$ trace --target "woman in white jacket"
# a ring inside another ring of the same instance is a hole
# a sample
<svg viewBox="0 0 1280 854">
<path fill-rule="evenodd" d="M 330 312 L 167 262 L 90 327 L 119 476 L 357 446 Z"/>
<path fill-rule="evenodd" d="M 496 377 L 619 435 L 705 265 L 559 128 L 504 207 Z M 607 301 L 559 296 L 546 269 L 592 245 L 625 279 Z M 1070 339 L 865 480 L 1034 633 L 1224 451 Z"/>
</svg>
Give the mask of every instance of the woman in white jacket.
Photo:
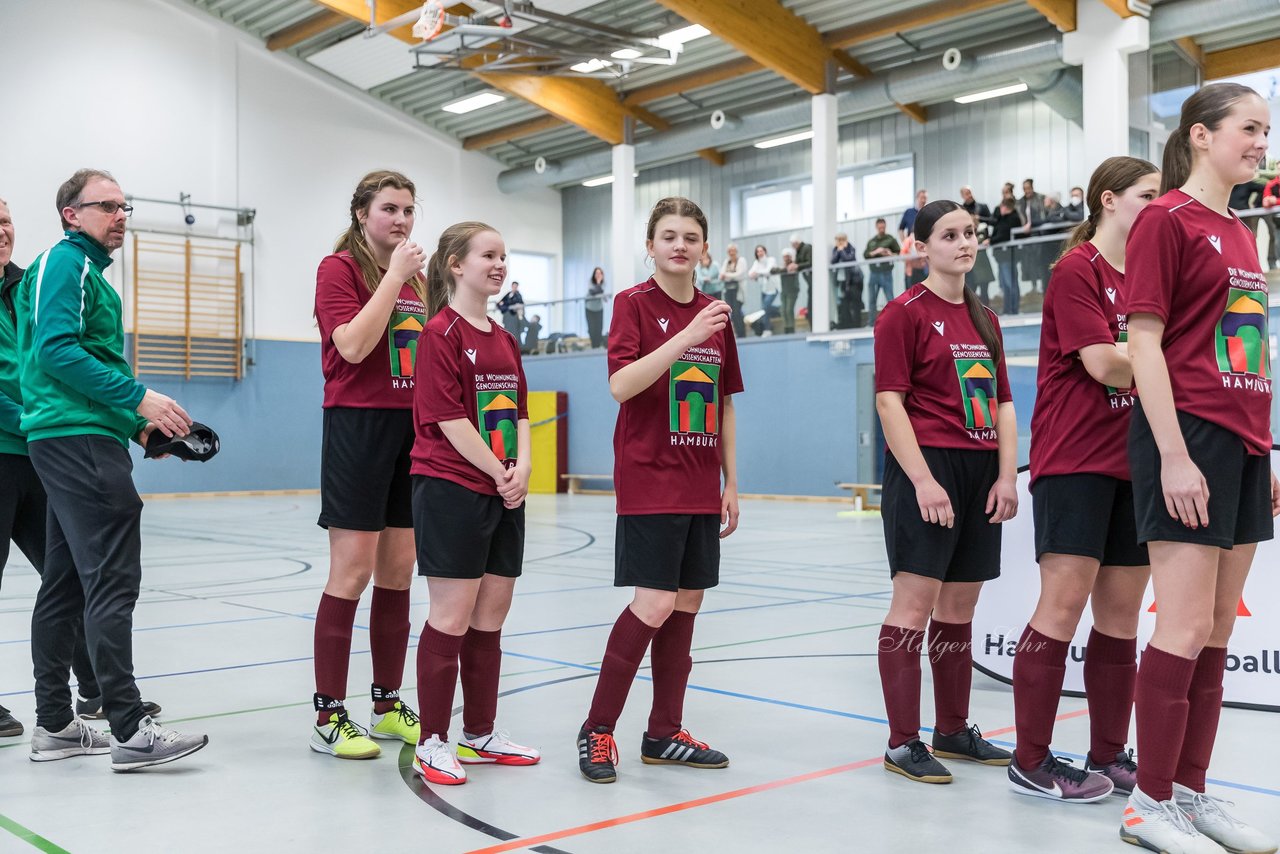
<svg viewBox="0 0 1280 854">
<path fill-rule="evenodd" d="M 767 250 L 762 244 L 755 247 L 755 259 L 747 274 L 750 280 L 759 280 L 761 289 L 761 305 L 764 310 L 763 329 L 762 336 L 772 335 L 772 320 L 778 313 L 776 306 L 779 294 L 779 281 L 774 272 L 777 267 L 775 259 L 769 255 Z"/>
</svg>

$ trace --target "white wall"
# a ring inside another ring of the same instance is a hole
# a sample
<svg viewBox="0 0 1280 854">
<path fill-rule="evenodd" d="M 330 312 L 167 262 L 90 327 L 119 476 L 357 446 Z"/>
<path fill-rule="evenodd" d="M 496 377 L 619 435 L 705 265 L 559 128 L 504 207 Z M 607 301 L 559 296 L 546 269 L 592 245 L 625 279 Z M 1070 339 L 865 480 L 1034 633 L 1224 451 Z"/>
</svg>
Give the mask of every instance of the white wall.
<svg viewBox="0 0 1280 854">
<path fill-rule="evenodd" d="M 495 181 L 500 165 L 481 154 L 462 151 L 457 144 L 289 57 L 271 54 L 257 40 L 179 2 L 160 0 L 72 0 L 58 4 L 3 1 L 4 63 L 9 72 L 0 117 L 0 196 L 9 201 L 17 228 L 15 261 L 23 265 L 62 235 L 54 204 L 56 189 L 77 167 L 89 166 L 111 170 L 128 194 L 175 199 L 180 191 L 191 193 L 195 202 L 257 208 L 254 334 L 261 338 L 317 340 L 312 314 L 315 267 L 347 224 L 349 199 L 359 177 L 376 167 L 401 170 L 416 182 L 421 205 L 413 238 L 431 249 L 444 226 L 463 219 L 485 220 L 503 233 L 509 248 L 562 255 L 560 194 L 552 189 L 501 195 Z M 180 209 L 138 205 L 133 225 L 182 229 Z M 215 223 L 214 213 L 196 211 L 198 230 Z"/>
</svg>

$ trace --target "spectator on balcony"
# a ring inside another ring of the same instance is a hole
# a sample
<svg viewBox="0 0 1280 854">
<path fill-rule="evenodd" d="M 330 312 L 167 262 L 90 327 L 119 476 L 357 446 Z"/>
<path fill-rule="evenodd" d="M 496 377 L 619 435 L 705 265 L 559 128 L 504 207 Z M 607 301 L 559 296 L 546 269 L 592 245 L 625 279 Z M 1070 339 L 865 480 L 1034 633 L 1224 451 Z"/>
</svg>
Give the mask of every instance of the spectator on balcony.
<svg viewBox="0 0 1280 854">
<path fill-rule="evenodd" d="M 965 275 L 966 284 L 979 298 L 983 305 L 989 307 L 989 284 L 996 279 L 991 263 L 990 250 L 986 248 L 990 243 L 990 231 L 988 225 L 974 214 L 975 231 L 980 247 L 975 259 L 974 267 Z"/>
<path fill-rule="evenodd" d="M 1011 200 L 1005 198 L 999 206 L 989 240 L 998 273 L 998 278 L 1003 298 L 1001 314 L 1008 315 L 1017 314 L 1020 306 L 1020 287 L 1017 269 L 1017 258 L 1014 250 L 1009 244 L 1014 234 L 1023 227 Z"/>
<path fill-rule="evenodd" d="M 790 236 L 790 244 L 795 253 L 794 260 L 788 267 L 788 272 L 795 272 L 799 274 L 799 281 L 803 287 L 805 292 L 806 317 L 812 327 L 812 246 L 804 242 L 797 233 Z"/>
<path fill-rule="evenodd" d="M 970 186 L 966 185 L 960 188 L 961 206 L 970 214 L 979 217 L 980 221 L 984 223 L 989 223 L 992 219 L 990 210 L 987 205 L 977 202 Z"/>
<path fill-rule="evenodd" d="M 905 210 L 898 225 L 899 235 L 901 239 L 905 241 L 908 235 L 914 231 L 914 225 L 917 214 L 928 202 L 928 195 L 926 190 L 922 188 L 917 191 L 914 206 Z"/>
<path fill-rule="evenodd" d="M 1082 223 L 1086 216 L 1086 212 L 1084 200 L 1084 191 L 1079 187 L 1072 187 L 1071 192 L 1070 201 L 1064 208 L 1064 212 L 1066 220 L 1073 223 Z"/>
<path fill-rule="evenodd" d="M 765 312 L 761 328 L 763 336 L 772 335 L 772 319 L 778 315 L 777 301 L 779 294 L 779 283 L 774 271 L 778 264 L 763 245 L 757 245 L 755 249 L 755 258 L 748 272 L 748 278 L 753 281 L 758 281 L 761 289 L 761 307 Z"/>
<path fill-rule="evenodd" d="M 715 299 L 721 299 L 722 285 L 720 277 L 720 268 L 711 257 L 709 248 L 705 246 L 696 271 L 698 289 L 702 291 Z"/>
<path fill-rule="evenodd" d="M 878 313 L 877 304 L 879 291 L 884 291 L 886 304 L 893 299 L 892 272 L 894 265 L 890 262 L 870 264 L 868 279 L 868 295 L 867 306 L 869 313 L 869 324 L 874 325 Z M 887 234 L 887 224 L 885 219 L 879 217 L 875 223 L 876 232 L 867 243 L 863 254 L 864 258 L 893 258 L 901 253 L 901 246 L 893 236 Z"/>
<path fill-rule="evenodd" d="M 726 258 L 720 267 L 720 278 L 723 283 L 723 299 L 730 307 L 733 327 L 738 338 L 743 338 L 746 334 L 742 311 L 741 282 L 747 271 L 747 265 L 740 256 L 737 244 L 731 243 L 726 247 Z"/>
<path fill-rule="evenodd" d="M 517 341 L 521 341 L 521 333 L 524 323 L 523 317 L 524 311 L 524 302 L 523 297 L 519 292 L 519 283 L 513 280 L 509 291 L 498 301 L 497 306 L 502 315 L 504 327 Z"/>
<path fill-rule="evenodd" d="M 850 243 L 846 233 L 838 232 L 835 236 L 835 243 L 831 255 L 831 278 L 837 301 L 836 329 L 862 327 L 863 300 L 862 296 L 863 278 L 862 272 L 857 266 L 853 266 L 858 260 L 857 251 Z"/>
<path fill-rule="evenodd" d="M 603 312 L 605 296 L 605 281 L 604 270 L 600 267 L 596 267 L 593 271 L 584 304 L 588 331 L 592 349 L 597 349 L 604 346 L 603 326 Z"/>
<path fill-rule="evenodd" d="M 799 274 L 795 270 L 795 254 L 793 249 L 789 248 L 783 250 L 781 262 L 776 270 L 779 274 L 781 299 L 781 311 L 784 334 L 791 334 L 795 332 L 796 306 L 798 300 L 799 288 Z"/>
</svg>

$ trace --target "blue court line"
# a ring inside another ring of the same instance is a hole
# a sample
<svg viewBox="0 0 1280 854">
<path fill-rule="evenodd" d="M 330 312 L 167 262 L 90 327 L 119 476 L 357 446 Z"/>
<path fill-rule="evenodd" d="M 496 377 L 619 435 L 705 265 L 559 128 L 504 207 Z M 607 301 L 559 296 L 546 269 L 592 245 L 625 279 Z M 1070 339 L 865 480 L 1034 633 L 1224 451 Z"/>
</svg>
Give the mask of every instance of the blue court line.
<svg viewBox="0 0 1280 854">
<path fill-rule="evenodd" d="M 273 615 L 269 616 L 241 618 L 156 626 L 132 629 L 135 633 L 206 626 L 278 619 L 284 615 Z M 30 637 L 10 640 L 0 641 L 0 645 L 23 644 L 30 642 Z"/>
</svg>

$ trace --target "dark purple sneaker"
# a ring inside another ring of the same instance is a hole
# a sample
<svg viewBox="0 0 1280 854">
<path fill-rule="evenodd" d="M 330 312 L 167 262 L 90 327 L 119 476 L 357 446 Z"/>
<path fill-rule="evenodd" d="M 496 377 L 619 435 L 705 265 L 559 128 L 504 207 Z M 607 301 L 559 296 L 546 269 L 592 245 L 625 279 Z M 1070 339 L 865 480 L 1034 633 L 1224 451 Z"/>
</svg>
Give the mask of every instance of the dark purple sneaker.
<svg viewBox="0 0 1280 854">
<path fill-rule="evenodd" d="M 1023 770 L 1019 765 L 1016 756 L 1009 762 L 1008 775 L 1011 786 L 1016 793 L 1072 803 L 1092 803 L 1106 798 L 1112 793 L 1113 785 L 1110 779 L 1104 775 L 1077 768 L 1069 762 L 1049 754 L 1039 767 L 1032 771 Z"/>
<path fill-rule="evenodd" d="M 1094 763 L 1091 758 L 1087 760 L 1085 767 L 1087 771 L 1105 776 L 1113 782 L 1115 794 L 1129 796 L 1137 786 L 1137 765 L 1133 758 L 1133 751 L 1130 749 L 1116 754 L 1114 761 L 1103 764 Z"/>
</svg>

